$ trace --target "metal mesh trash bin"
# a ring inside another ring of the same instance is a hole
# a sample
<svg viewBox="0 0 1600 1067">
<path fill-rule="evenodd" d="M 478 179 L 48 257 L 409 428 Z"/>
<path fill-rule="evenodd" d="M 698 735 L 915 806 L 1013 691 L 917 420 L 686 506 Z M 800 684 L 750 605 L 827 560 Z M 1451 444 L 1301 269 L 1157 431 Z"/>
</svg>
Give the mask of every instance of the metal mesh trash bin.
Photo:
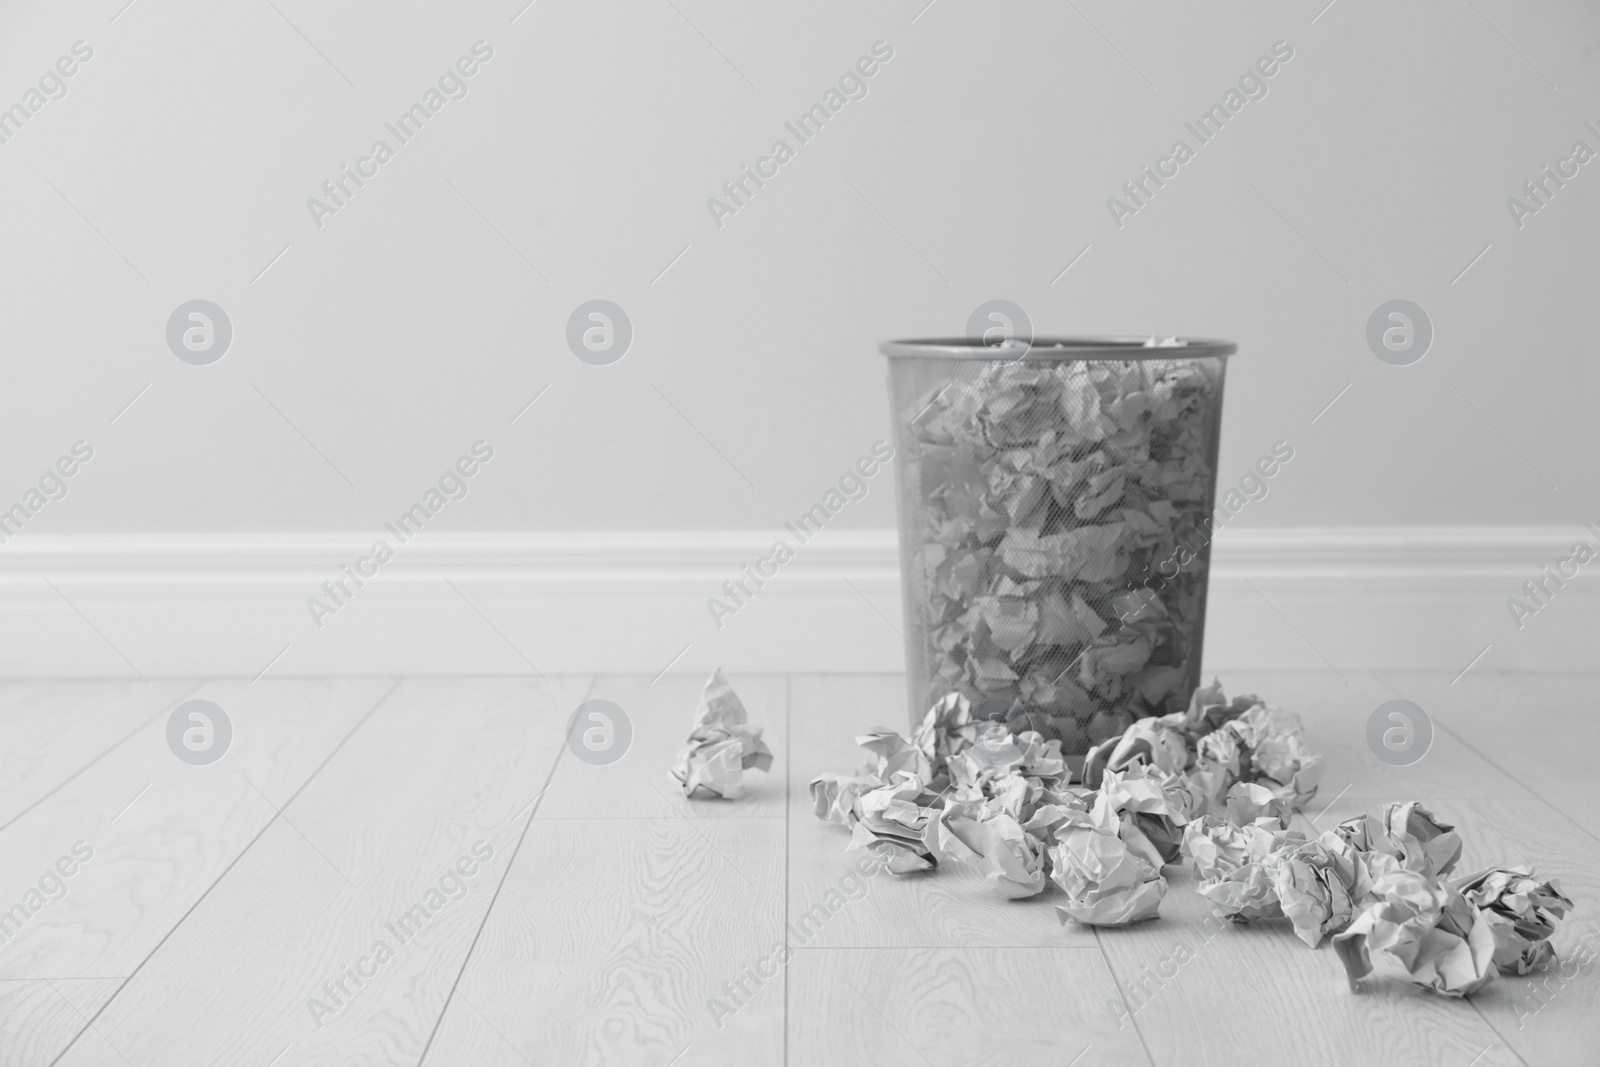
<svg viewBox="0 0 1600 1067">
<path fill-rule="evenodd" d="M 972 340 L 886 341 L 894 435 L 911 722 L 917 724 L 933 701 L 955 690 L 972 700 L 974 715 L 1062 739 L 1064 752 L 1078 753 L 1142 716 L 1180 710 L 1199 681 L 1225 364 L 1235 344 L 1195 339 L 1043 338 L 1028 346 L 995 349 Z"/>
</svg>

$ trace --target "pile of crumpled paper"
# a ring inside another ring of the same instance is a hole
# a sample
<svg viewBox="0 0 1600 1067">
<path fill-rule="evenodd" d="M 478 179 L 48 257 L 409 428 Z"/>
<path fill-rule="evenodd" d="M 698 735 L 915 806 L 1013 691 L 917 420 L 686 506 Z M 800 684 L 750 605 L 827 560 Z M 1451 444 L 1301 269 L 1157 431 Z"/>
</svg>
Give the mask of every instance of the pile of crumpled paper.
<svg viewBox="0 0 1600 1067">
<path fill-rule="evenodd" d="M 1374 950 L 1395 958 L 1415 983 L 1450 997 L 1475 992 L 1499 973 L 1525 974 L 1555 958 L 1549 939 L 1573 902 L 1526 867 L 1487 870 L 1450 884 L 1447 880 L 1462 855 L 1459 836 L 1418 802 L 1388 804 L 1380 819 L 1359 815 L 1314 839 L 1290 828 L 1291 816 L 1316 794 L 1321 759 L 1304 744 L 1299 717 L 1248 695 L 1228 701 L 1219 683 L 1196 690 L 1186 710 L 1136 721 L 1120 735 L 1090 749 L 1075 783 L 1057 741 L 974 718 L 964 696 L 949 693 L 932 707 L 912 739 L 883 729 L 856 738 L 871 757 L 854 776 L 823 774 L 810 783 L 816 816 L 851 830 L 850 849 L 875 852 L 896 875 L 957 863 L 974 869 L 1004 899 L 1031 897 L 1055 887 L 1064 899 L 1054 906 L 1061 921 L 1114 926 L 1155 918 L 1169 886 L 1161 868 L 1187 860 L 1198 880 L 1197 890 L 1223 916 L 1238 922 L 1287 918 L 1302 941 L 1314 948 L 1330 939 L 1354 988 L 1371 970 Z"/>
</svg>

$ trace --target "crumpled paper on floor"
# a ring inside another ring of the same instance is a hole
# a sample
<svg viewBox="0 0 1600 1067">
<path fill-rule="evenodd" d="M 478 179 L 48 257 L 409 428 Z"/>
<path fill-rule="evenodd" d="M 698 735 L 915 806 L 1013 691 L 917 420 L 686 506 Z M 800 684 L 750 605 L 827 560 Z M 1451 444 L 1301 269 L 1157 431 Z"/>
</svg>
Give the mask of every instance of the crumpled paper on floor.
<svg viewBox="0 0 1600 1067">
<path fill-rule="evenodd" d="M 1229 700 L 1219 679 L 1215 678 L 1210 685 L 1198 687 L 1191 696 L 1187 710 L 1178 714 L 1182 731 L 1189 740 L 1191 749 L 1200 738 L 1221 728 L 1224 724 L 1237 718 L 1250 708 L 1263 704 L 1261 698 L 1253 694 L 1241 694 Z"/>
<path fill-rule="evenodd" d="M 1087 925 L 1120 926 L 1156 917 L 1169 884 L 1159 871 L 1115 835 L 1094 824 L 1093 817 L 1074 811 L 1055 832 L 1056 842 L 1048 851 L 1051 862 L 1050 878 L 1068 897 L 1067 903 L 1054 906 L 1062 925 L 1070 920 Z"/>
<path fill-rule="evenodd" d="M 992 723 L 974 742 L 951 757 L 948 766 L 950 781 L 957 792 L 985 791 L 991 783 L 1015 774 L 1053 789 L 1059 789 L 1069 781 L 1070 773 L 1058 739 L 1046 741 L 1040 733 L 1030 730 L 1014 735 L 1004 724 Z"/>
<path fill-rule="evenodd" d="M 847 829 L 852 829 L 859 820 L 858 808 L 861 795 L 880 787 L 884 783 L 874 775 L 845 776 L 828 772 L 819 776 L 811 782 L 809 787 L 813 802 L 814 815 L 820 820 L 837 823 Z"/>
<path fill-rule="evenodd" d="M 717 669 L 706 682 L 695 716 L 687 747 L 679 756 L 671 772 L 686 796 L 695 799 L 714 798 L 737 799 L 744 794 L 743 772 L 747 769 L 768 770 L 774 757 L 762 738 L 762 728 L 748 725 L 746 711 L 733 689 Z"/>
<path fill-rule="evenodd" d="M 1319 839 L 1331 856 L 1358 909 L 1370 901 L 1373 883 L 1383 875 L 1404 869 L 1398 850 L 1379 830 L 1379 821 L 1369 816 L 1362 816 L 1346 821 L 1334 829 L 1323 833 Z"/>
<path fill-rule="evenodd" d="M 1248 781 L 1268 786 L 1295 810 L 1299 810 L 1316 794 L 1321 772 L 1321 756 L 1308 748 L 1303 741 L 1303 729 L 1298 713 L 1258 703 L 1225 726 L 1236 735 L 1249 753 Z"/>
<path fill-rule="evenodd" d="M 1187 855 L 1199 880 L 1197 890 L 1222 916 L 1241 922 L 1286 916 L 1300 939 L 1315 948 L 1331 936 L 1353 987 L 1370 972 L 1373 951 L 1393 955 L 1416 983 L 1447 996 L 1466 996 L 1500 973 L 1524 973 L 1552 959 L 1548 938 L 1573 903 L 1525 868 L 1489 869 L 1451 888 L 1441 880 L 1460 862 L 1461 838 L 1418 801 L 1387 804 L 1381 817 L 1357 816 L 1312 840 L 1287 828 L 1292 812 L 1315 792 L 1319 758 L 1303 745 L 1298 717 L 1248 696 L 1227 701 L 1219 683 L 1194 692 L 1188 710 L 1133 724 L 1090 754 L 1098 780 L 1094 789 L 1071 784 L 1058 742 L 1016 725 L 1016 715 L 976 721 L 964 696 L 941 697 L 910 739 L 884 729 L 857 738 L 870 758 L 855 776 L 821 775 L 810 784 L 817 817 L 852 829 L 851 848 L 873 851 L 896 873 L 922 872 L 945 862 L 975 869 L 1000 897 L 1036 897 L 1054 884 L 1067 899 L 1055 909 L 1062 924 L 1124 925 L 1156 917 L 1168 887 L 1161 866 Z"/>
<path fill-rule="evenodd" d="M 861 795 L 857 807 L 859 818 L 852 829 L 852 840 L 846 851 L 866 850 L 880 858 L 891 873 L 900 875 L 935 867 L 936 857 L 924 839 L 935 811 L 925 803 L 925 786 L 913 771 L 900 770 L 893 772 L 888 783 Z"/>
<path fill-rule="evenodd" d="M 1119 735 L 1090 748 L 1085 758 L 1082 775 L 1083 784 L 1090 789 L 1099 788 L 1105 770 L 1124 771 L 1137 764 L 1146 764 L 1168 774 L 1183 772 L 1189 761 L 1189 744 L 1173 716 L 1138 719 Z"/>
<path fill-rule="evenodd" d="M 1310 947 L 1315 948 L 1327 937 L 1345 929 L 1353 919 L 1356 903 L 1352 895 L 1355 873 L 1342 849 L 1329 844 L 1342 845 L 1330 832 L 1321 839 L 1307 842 L 1281 854 L 1273 868 L 1274 886 L 1284 913 L 1292 921 L 1296 935 Z"/>
<path fill-rule="evenodd" d="M 1397 850 L 1406 869 L 1437 877 L 1447 876 L 1461 858 L 1462 844 L 1452 825 L 1440 823 L 1419 801 L 1385 805 L 1383 816 L 1384 833 Z"/>
<path fill-rule="evenodd" d="M 1196 814 L 1191 806 L 1195 798 L 1186 789 L 1181 775 L 1164 773 L 1146 765 L 1136 764 L 1125 771 L 1106 770 L 1093 803 L 1094 822 L 1105 832 L 1116 833 L 1129 848 L 1157 870 L 1165 864 L 1177 862 L 1180 856 L 1184 825 Z"/>
<path fill-rule="evenodd" d="M 812 780 L 810 788 L 815 816 L 851 829 L 852 839 L 847 851 L 867 851 L 879 857 L 890 874 L 908 874 L 933 868 L 939 862 L 932 834 L 940 800 L 950 789 L 949 761 L 971 746 L 978 733 L 965 697 L 953 693 L 933 706 L 911 740 L 890 729 L 877 729 L 856 737 L 857 743 L 869 756 L 856 775 L 825 773 Z"/>
<path fill-rule="evenodd" d="M 1013 899 L 1036 895 L 1047 887 L 1048 848 L 1068 809 L 1083 810 L 1087 802 L 1065 787 L 1070 774 L 1058 740 L 1046 740 L 1035 730 L 1013 735 L 1006 725 L 991 721 L 970 744 L 957 745 L 949 758 L 950 786 L 933 826 L 935 851 L 942 860 L 959 863 L 978 871 L 1002 896 Z"/>
<path fill-rule="evenodd" d="M 1523 975 L 1554 960 L 1555 954 L 1550 942 L 1558 922 L 1574 907 L 1573 902 L 1562 894 L 1554 881 L 1543 881 L 1526 865 L 1509 868 L 1491 868 L 1463 878 L 1456 886 L 1468 902 L 1479 909 L 1480 916 L 1489 926 L 1495 937 L 1494 961 L 1501 973 Z"/>
<path fill-rule="evenodd" d="M 1397 959 L 1414 982 L 1444 996 L 1460 997 L 1479 990 L 1495 977 L 1496 940 L 1490 925 L 1463 895 L 1431 875 L 1413 870 L 1401 870 L 1384 875 L 1373 884 L 1375 897 L 1333 941 L 1334 950 L 1344 964 L 1352 992 L 1372 970 L 1371 952 L 1382 951 Z"/>
<path fill-rule="evenodd" d="M 1271 789 L 1292 810 L 1299 810 L 1315 795 L 1321 771 L 1321 757 L 1304 744 L 1299 716 L 1294 713 L 1257 702 L 1196 741 L 1195 775 L 1205 787 L 1216 815 L 1234 784 L 1243 782 Z"/>
<path fill-rule="evenodd" d="M 1057 826 L 1067 818 L 1066 809 L 1052 804 L 1038 805 L 1026 821 L 1019 821 L 1020 813 L 1003 799 L 950 801 L 938 815 L 935 829 L 938 854 L 945 860 L 961 863 L 979 872 L 992 887 L 1009 900 L 1035 896 L 1047 887 L 1047 850 Z"/>
<path fill-rule="evenodd" d="M 1255 783 L 1237 782 L 1231 787 L 1226 796 L 1224 809 L 1226 821 L 1234 825 L 1265 824 L 1276 829 L 1287 829 L 1292 815 L 1289 802 L 1270 788 Z"/>
<path fill-rule="evenodd" d="M 852 829 L 861 819 L 860 801 L 864 795 L 887 786 L 897 773 L 908 773 L 922 785 L 919 794 L 927 791 L 935 776 L 934 762 L 929 753 L 934 750 L 933 732 L 942 722 L 938 716 L 958 712 L 965 723 L 967 717 L 964 701 L 951 700 L 947 712 L 938 707 L 929 712 L 918 735 L 920 741 L 926 733 L 929 744 L 914 743 L 893 730 L 880 728 L 855 737 L 856 742 L 870 757 L 854 776 L 826 772 L 813 779 L 809 785 L 815 817 Z M 947 740 L 940 748 L 939 760 L 946 759 L 951 746 Z"/>
<path fill-rule="evenodd" d="M 936 701 L 910 739 L 892 730 L 878 729 L 855 738 L 870 757 L 855 775 L 821 774 L 809 784 L 816 817 L 852 830 L 851 850 L 865 849 L 882 857 L 890 873 L 905 874 L 931 869 L 943 859 L 974 867 L 1005 896 L 1029 895 L 1044 888 L 1043 849 L 1049 842 L 1050 817 L 1040 811 L 1058 803 L 1086 807 L 1066 789 L 1070 772 L 1057 740 L 1046 741 L 1036 730 L 1014 734 L 1002 723 L 973 719 L 968 700 L 955 692 Z"/>
<path fill-rule="evenodd" d="M 1385 873 L 1392 866 L 1434 876 L 1447 875 L 1459 860 L 1462 846 L 1453 826 L 1439 822 L 1431 812 L 1418 801 L 1385 804 L 1382 817 L 1362 814 L 1343 821 L 1334 832 L 1356 850 L 1367 854 L 1377 874 Z M 1381 862 L 1378 857 L 1389 858 Z"/>
<path fill-rule="evenodd" d="M 927 783 L 943 790 L 950 761 L 971 746 L 978 738 L 982 725 L 973 719 L 969 699 L 961 693 L 953 692 L 943 696 L 932 705 L 909 743 L 922 754 L 927 766 Z"/>
<path fill-rule="evenodd" d="M 1206 813 L 1224 816 L 1226 795 L 1233 785 L 1241 781 L 1242 768 L 1247 765 L 1248 755 L 1233 732 L 1217 729 L 1199 738 L 1196 743 L 1194 761 L 1189 773 L 1199 786 L 1205 801 Z"/>
<path fill-rule="evenodd" d="M 1240 922 L 1282 917 L 1283 913 L 1275 883 L 1275 866 L 1281 856 L 1307 842 L 1303 833 L 1281 829 L 1273 820 L 1236 824 L 1208 815 L 1185 826 L 1184 853 L 1190 857 L 1193 870 L 1198 879 L 1197 892 L 1213 904 L 1221 916 Z"/>
<path fill-rule="evenodd" d="M 872 757 L 862 769 L 863 773 L 871 774 L 881 782 L 887 782 L 898 772 L 912 773 L 926 784 L 932 777 L 931 765 L 923 752 L 901 735 L 891 730 L 880 728 L 855 737 L 856 743 Z"/>
<path fill-rule="evenodd" d="M 1400 848 L 1388 838 L 1383 820 L 1364 813 L 1344 820 L 1332 831 L 1357 852 L 1383 854 L 1393 858 L 1396 869 L 1402 869 Z"/>
</svg>

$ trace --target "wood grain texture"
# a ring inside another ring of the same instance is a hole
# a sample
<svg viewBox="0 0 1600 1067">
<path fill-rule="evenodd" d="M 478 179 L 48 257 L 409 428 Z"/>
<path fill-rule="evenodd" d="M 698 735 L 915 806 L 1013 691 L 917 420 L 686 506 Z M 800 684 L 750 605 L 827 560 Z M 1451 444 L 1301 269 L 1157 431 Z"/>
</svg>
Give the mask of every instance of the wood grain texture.
<svg viewBox="0 0 1600 1067">
<path fill-rule="evenodd" d="M 195 688 L 197 682 L 159 681 L 149 683 L 98 681 L 12 681 L 0 683 L 0 833 L 21 814 L 94 765 L 141 727 L 175 706 L 184 695 Z"/>
<path fill-rule="evenodd" d="M 511 1067 L 527 1064 L 870 1064 L 1194 1064 L 1511 1066 L 1589 1064 L 1600 1041 L 1600 954 L 1600 908 L 1592 715 L 1600 677 L 1376 676 L 1328 673 L 1224 675 L 1229 692 L 1251 691 L 1304 715 L 1309 742 L 1326 754 L 1322 792 L 1296 824 L 1312 834 L 1391 800 L 1420 799 L 1464 835 L 1463 870 L 1529 861 L 1578 903 L 1554 939 L 1560 958 L 1588 963 L 1532 978 L 1502 977 L 1465 1002 L 1421 992 L 1387 962 L 1354 994 L 1330 949 L 1308 950 L 1284 921 L 1214 929 L 1186 871 L 1171 867 L 1160 919 L 1119 931 L 1059 925 L 1047 895 L 1005 902 L 964 869 L 855 882 L 846 832 L 815 820 L 806 786 L 817 772 L 854 772 L 862 757 L 853 736 L 878 724 L 906 730 L 902 678 L 895 676 L 730 676 L 778 758 L 742 802 L 686 802 L 667 781 L 703 678 L 407 679 L 363 719 L 390 685 L 383 679 L 210 683 L 195 693 L 223 704 L 236 725 L 232 750 L 208 768 L 179 763 L 166 748 L 163 720 L 129 720 L 145 687 L 0 686 L 0 735 L 35 749 L 10 763 L 27 781 L 11 790 L 15 821 L 0 832 L 0 909 L 21 896 L 74 840 L 92 842 L 96 855 L 0 949 L 0 1066 L 35 1064 L 90 1065 L 418 1064 Z M 1389 768 L 1366 749 L 1365 721 L 1377 704 L 1399 694 L 1421 703 L 1443 726 L 1426 758 L 1409 768 Z M 606 768 L 581 763 L 564 744 L 567 718 L 591 694 L 624 706 L 636 728 L 629 754 Z M 386 938 L 396 954 L 320 1016 L 308 1002 Z M 432 888 L 452 893 L 403 944 L 388 927 Z M 480 838 L 494 855 L 457 884 L 440 880 Z M 845 899 L 813 935 L 791 927 L 833 890 Z M 75 747 L 33 721 L 56 714 L 90 740 Z M 745 972 L 760 965 L 776 968 L 760 987 Z"/>
<path fill-rule="evenodd" d="M 8 907 L 43 887 L 47 901 L 17 929 L 0 930 L 0 977 L 51 978 L 130 974 L 274 814 L 270 797 L 285 797 L 303 781 L 392 683 L 374 680 L 264 680 L 253 687 L 241 682 L 209 683 L 195 693 L 222 706 L 234 726 L 230 747 L 218 762 L 198 767 L 179 760 L 168 747 L 165 716 L 158 717 L 5 831 L 0 840 L 7 861 L 0 882 L 0 907 Z M 74 847 L 93 854 L 62 881 L 64 896 L 48 893 L 52 866 L 72 856 Z"/>
<path fill-rule="evenodd" d="M 1596 788 L 1600 734 L 1600 678 L 1593 674 L 1516 674 L 1473 671 L 1453 683 L 1443 675 L 1396 672 L 1379 678 L 1397 695 L 1417 702 L 1456 743 L 1468 745 L 1505 772 L 1528 784 L 1531 791 L 1570 817 L 1579 831 L 1590 835 L 1600 847 L 1600 789 Z"/>
<path fill-rule="evenodd" d="M 20 979 L 0 980 L 0 1067 L 36 1067 L 49 1062 L 107 999 L 121 982 L 121 978 L 91 978 L 85 979 L 28 980 Z"/>
<path fill-rule="evenodd" d="M 779 675 L 726 675 L 746 708 L 751 723 L 761 727 L 775 758 L 770 772 L 746 771 L 747 793 L 739 799 L 687 800 L 668 772 L 685 745 L 704 682 L 702 677 L 670 674 L 652 682 L 647 676 L 601 676 L 586 699 L 608 699 L 623 709 L 632 723 L 631 747 L 621 760 L 605 765 L 592 765 L 575 758 L 562 758 L 549 791 L 539 807 L 537 818 L 651 818 L 674 817 L 668 801 L 700 818 L 784 817 L 785 811 L 784 784 L 788 756 L 784 742 L 787 728 L 786 677 Z"/>
<path fill-rule="evenodd" d="M 420 680 L 403 683 L 296 797 L 263 790 L 284 808 L 237 864 L 138 972 L 95 1024 L 98 1032 L 133 1063 L 267 1063 L 288 1048 L 276 1067 L 328 1062 L 384 1064 L 415 1062 L 428 1038 L 469 943 L 503 873 L 505 857 L 561 746 L 563 710 L 580 697 L 587 680 Z M 490 862 L 445 882 L 455 863 L 481 839 L 494 854 Z M 421 902 L 421 931 L 403 940 L 387 927 Z M 374 973 L 335 996 L 326 985 L 359 965 Z M 75 1045 L 63 1064 L 97 1062 Z M 375 945 L 386 942 L 394 957 L 374 966 Z M 332 1012 L 313 1010 L 314 996 Z M 443 890 L 432 904 L 429 889 Z"/>
<path fill-rule="evenodd" d="M 1105 1005 L 1119 994 L 1101 954 L 1091 946 L 1087 949 L 1050 947 L 937 949 L 800 949 L 790 967 L 789 1064 L 793 1067 L 1011 1067 L 1024 1064 L 1075 1065 L 1147 1065 L 1149 1061 L 1134 1027 L 1124 1024 Z"/>
<path fill-rule="evenodd" d="M 656 1067 L 683 1053 L 682 1064 L 776 1064 L 782 1062 L 786 970 L 770 960 L 772 948 L 783 941 L 783 823 L 779 819 L 534 820 L 458 990 L 463 1003 L 452 1002 L 427 1061 L 431 1064 L 515 1065 L 524 1063 Z M 761 984 L 745 979 L 747 995 L 737 1007 L 724 987 L 764 960 L 770 976 Z M 709 1003 L 721 998 L 726 1012 Z"/>
</svg>

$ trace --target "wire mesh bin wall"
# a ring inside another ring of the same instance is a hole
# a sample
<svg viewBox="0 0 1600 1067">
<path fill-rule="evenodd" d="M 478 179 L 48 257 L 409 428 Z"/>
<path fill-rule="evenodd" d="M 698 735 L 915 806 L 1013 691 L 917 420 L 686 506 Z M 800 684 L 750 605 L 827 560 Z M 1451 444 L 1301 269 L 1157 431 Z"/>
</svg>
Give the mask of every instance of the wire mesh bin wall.
<svg viewBox="0 0 1600 1067">
<path fill-rule="evenodd" d="M 1233 343 L 1194 339 L 1046 338 L 1020 348 L 995 349 L 967 340 L 885 342 L 896 450 L 898 504 L 911 722 L 918 724 L 932 702 L 955 690 L 971 699 L 974 715 L 1061 739 L 1068 754 L 1120 732 L 1135 718 L 1180 710 L 1199 681 L 1225 365 Z"/>
</svg>

